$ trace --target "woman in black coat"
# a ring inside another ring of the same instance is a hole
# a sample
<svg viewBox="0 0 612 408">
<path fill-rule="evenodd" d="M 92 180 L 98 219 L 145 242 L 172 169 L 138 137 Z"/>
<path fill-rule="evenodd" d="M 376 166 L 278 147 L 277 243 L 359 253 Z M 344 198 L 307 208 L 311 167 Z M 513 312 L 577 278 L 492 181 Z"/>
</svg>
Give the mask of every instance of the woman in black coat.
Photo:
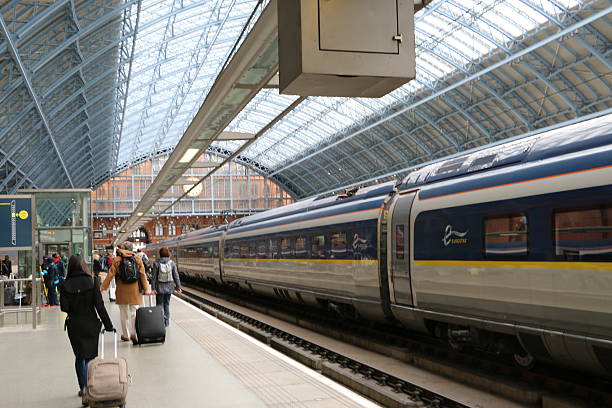
<svg viewBox="0 0 612 408">
<path fill-rule="evenodd" d="M 61 301 L 61 310 L 68 314 L 65 324 L 75 357 L 75 368 L 79 385 L 79 396 L 81 396 L 84 388 L 87 384 L 87 368 L 89 361 L 98 355 L 98 341 L 102 323 L 107 331 L 114 331 L 113 325 L 105 308 L 98 283 L 93 278 L 90 272 L 80 256 L 74 255 L 69 259 L 67 277 L 60 287 Z"/>
</svg>

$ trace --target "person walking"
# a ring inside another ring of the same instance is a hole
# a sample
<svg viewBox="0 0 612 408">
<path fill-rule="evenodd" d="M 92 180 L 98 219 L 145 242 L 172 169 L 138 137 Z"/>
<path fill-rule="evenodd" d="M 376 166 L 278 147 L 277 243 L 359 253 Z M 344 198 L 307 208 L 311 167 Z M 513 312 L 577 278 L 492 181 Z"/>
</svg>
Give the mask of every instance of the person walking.
<svg viewBox="0 0 612 408">
<path fill-rule="evenodd" d="M 139 286 L 139 282 L 146 295 L 150 294 L 149 287 L 146 277 L 143 263 L 141 259 L 132 252 L 133 247 L 131 242 L 125 241 L 117 251 L 117 256 L 115 257 L 107 275 L 101 286 L 101 290 L 106 290 L 114 279 L 116 286 L 116 303 L 119 307 L 120 311 L 121 325 L 122 332 L 121 339 L 124 341 L 132 340 L 134 344 L 137 344 L 137 339 L 135 327 L 135 319 L 136 311 L 142 303 L 142 295 Z"/>
<path fill-rule="evenodd" d="M 100 261 L 100 255 L 96 253 L 96 254 L 93 255 L 93 267 L 94 279 L 98 282 L 98 286 L 102 285 L 101 284 L 100 276 L 100 272 L 102 272 L 101 262 Z"/>
<path fill-rule="evenodd" d="M 47 290 L 47 302 L 49 306 L 58 306 L 57 287 L 59 280 L 57 269 L 51 258 L 47 256 L 43 256 L 43 264 L 41 267 L 41 272 L 43 276 L 45 286 Z"/>
<path fill-rule="evenodd" d="M 66 273 L 66 266 L 62 259 L 60 255 L 56 253 L 55 252 L 52 256 L 54 265 L 56 266 L 59 280 L 62 281 L 65 279 Z"/>
<path fill-rule="evenodd" d="M 173 292 L 179 293 L 182 292 L 180 279 L 175 262 L 170 259 L 170 251 L 168 247 L 162 247 L 159 251 L 159 257 L 152 266 L 152 286 L 153 292 L 156 296 L 156 305 L 163 307 L 164 321 L 167 328 L 170 324 L 170 300 Z"/>
<path fill-rule="evenodd" d="M 10 257 L 7 255 L 5 255 L 4 261 L 0 261 L 4 267 L 6 273 L 3 272 L 2 274 L 8 276 L 10 276 L 12 273 L 12 263 Z"/>
<path fill-rule="evenodd" d="M 7 264 L 4 260 L 0 260 L 0 275 L 4 276 L 9 277 L 10 273 L 10 269 Z"/>
<path fill-rule="evenodd" d="M 114 258 L 114 248 L 112 245 L 106 247 L 106 253 L 100 258 L 100 262 L 101 272 L 106 276 L 113 262 Z M 114 303 L 116 295 L 116 285 L 114 280 L 112 280 L 109 289 L 109 301 Z"/>
<path fill-rule="evenodd" d="M 87 369 L 89 361 L 98 356 L 98 343 L 100 330 L 103 324 L 106 331 L 115 331 L 102 299 L 99 284 L 93 277 L 82 258 L 77 255 L 72 255 L 69 260 L 66 279 L 60 285 L 61 310 L 68 315 L 65 322 L 65 328 L 68 332 L 68 336 L 75 356 L 75 367 L 79 388 L 78 396 L 82 396 L 84 389 L 87 384 Z"/>
</svg>

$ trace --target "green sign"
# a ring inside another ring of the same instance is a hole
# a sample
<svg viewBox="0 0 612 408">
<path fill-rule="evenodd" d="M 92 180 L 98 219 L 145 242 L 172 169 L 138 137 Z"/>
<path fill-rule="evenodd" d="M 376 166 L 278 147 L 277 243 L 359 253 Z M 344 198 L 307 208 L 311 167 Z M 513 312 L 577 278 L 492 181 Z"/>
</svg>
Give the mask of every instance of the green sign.
<svg viewBox="0 0 612 408">
<path fill-rule="evenodd" d="M 9 249 L 23 249 L 32 247 L 32 199 L 28 197 L 0 196 L 0 248 Z"/>
</svg>

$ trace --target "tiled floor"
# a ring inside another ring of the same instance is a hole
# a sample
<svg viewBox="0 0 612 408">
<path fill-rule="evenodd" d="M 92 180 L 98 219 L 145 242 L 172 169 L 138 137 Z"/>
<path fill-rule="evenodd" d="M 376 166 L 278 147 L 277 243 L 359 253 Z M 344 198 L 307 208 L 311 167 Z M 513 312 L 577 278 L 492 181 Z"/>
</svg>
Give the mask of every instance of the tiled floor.
<svg viewBox="0 0 612 408">
<path fill-rule="evenodd" d="M 358 402 L 326 384 L 329 380 L 308 370 L 301 369 L 294 363 L 279 357 L 274 350 L 264 351 L 259 343 L 254 342 L 241 333 L 237 333 L 207 316 L 194 315 L 194 310 L 186 304 L 175 302 L 173 313 L 173 320 L 243 384 L 254 393 L 268 407 L 282 408 L 289 407 L 302 408 L 345 407 L 355 407 L 360 406 Z"/>
<path fill-rule="evenodd" d="M 165 345 L 134 347 L 124 342 L 119 343 L 119 355 L 126 358 L 133 381 L 128 394 L 127 408 L 196 407 L 275 407 L 318 408 L 375 406 L 316 373 L 303 367 L 213 318 L 175 298 L 171 307 L 173 323 L 168 330 Z M 45 310 L 41 326 L 33 331 L 30 325 L 0 329 L 0 407 L 65 408 L 80 407 L 80 400 L 76 395 L 78 388 L 74 371 L 74 357 L 63 324 L 65 315 L 56 308 Z M 119 313 L 116 304 L 107 304 L 113 322 L 119 328 Z M 107 353 L 112 351 L 112 338 L 107 334 Z"/>
</svg>

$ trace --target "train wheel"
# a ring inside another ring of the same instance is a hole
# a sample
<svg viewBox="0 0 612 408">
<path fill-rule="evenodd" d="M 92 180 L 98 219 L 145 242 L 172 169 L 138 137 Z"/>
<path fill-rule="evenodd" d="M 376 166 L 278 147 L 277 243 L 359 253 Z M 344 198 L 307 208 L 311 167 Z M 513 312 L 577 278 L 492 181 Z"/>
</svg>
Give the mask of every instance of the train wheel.
<svg viewBox="0 0 612 408">
<path fill-rule="evenodd" d="M 532 369 L 535 364 L 535 358 L 531 354 L 524 350 L 520 350 L 513 354 L 513 359 L 514 363 L 520 367 L 528 369 Z"/>
</svg>

